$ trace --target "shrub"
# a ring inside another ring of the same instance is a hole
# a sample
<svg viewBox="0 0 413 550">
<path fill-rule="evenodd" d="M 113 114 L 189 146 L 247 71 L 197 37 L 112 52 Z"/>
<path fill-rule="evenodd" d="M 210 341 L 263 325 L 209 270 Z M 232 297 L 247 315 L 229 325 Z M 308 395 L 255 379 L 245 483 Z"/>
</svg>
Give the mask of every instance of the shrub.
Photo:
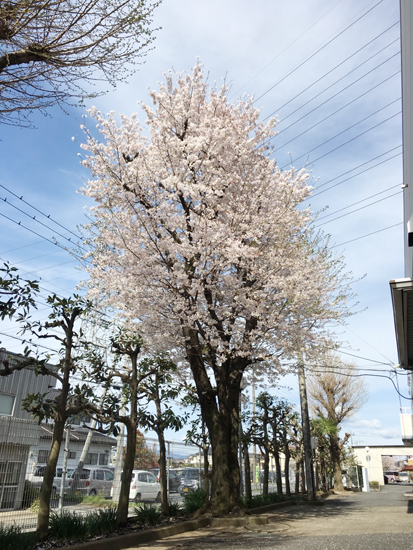
<svg viewBox="0 0 413 550">
<path fill-rule="evenodd" d="M 156 504 L 140 503 L 135 507 L 134 512 L 138 521 L 145 525 L 149 525 L 153 526 L 159 524 L 161 520 L 162 516 L 162 512 Z"/>
<path fill-rule="evenodd" d="M 206 494 L 204 489 L 198 488 L 187 493 L 184 498 L 183 507 L 186 514 L 191 514 L 198 510 L 205 505 L 206 501 Z"/>
<path fill-rule="evenodd" d="M 39 499 L 40 492 L 40 488 L 33 485 L 33 483 L 28 480 L 25 480 L 23 495 L 22 502 L 22 508 L 27 508 L 31 507 L 33 502 Z"/>
<path fill-rule="evenodd" d="M 182 507 L 181 506 L 179 502 L 173 501 L 175 502 L 169 502 L 169 517 L 177 517 L 182 515 L 183 513 Z"/>
<path fill-rule="evenodd" d="M 16 526 L 11 526 L 7 527 L 0 524 L 0 546 L 1 550 L 33 550 L 35 547 L 35 533 L 22 533 L 20 528 Z"/>
<path fill-rule="evenodd" d="M 97 535 L 101 533 L 109 532 L 114 530 L 116 526 L 116 506 L 112 505 L 108 507 L 109 508 L 94 511 L 83 518 L 87 535 L 92 537 Z"/>
<path fill-rule="evenodd" d="M 60 539 L 73 539 L 84 538 L 87 534 L 87 530 L 84 518 L 74 512 L 64 510 L 59 513 L 55 512 L 51 512 L 49 525 L 50 529 L 50 534 L 54 537 Z"/>
</svg>

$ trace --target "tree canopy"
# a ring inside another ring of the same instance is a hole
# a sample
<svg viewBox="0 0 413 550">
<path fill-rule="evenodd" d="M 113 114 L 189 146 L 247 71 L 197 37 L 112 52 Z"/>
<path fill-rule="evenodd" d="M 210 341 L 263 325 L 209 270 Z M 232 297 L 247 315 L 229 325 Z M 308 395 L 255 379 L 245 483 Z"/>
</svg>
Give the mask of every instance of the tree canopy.
<svg viewBox="0 0 413 550">
<path fill-rule="evenodd" d="M 30 125 L 29 114 L 36 109 L 44 110 L 56 104 L 62 105 L 98 95 L 87 86 L 101 79 L 114 86 L 131 72 L 131 68 L 148 50 L 153 40 L 152 13 L 159 4 L 160 0 L 87 0 L 83 2 L 74 2 L 70 0 L 10 0 L 0 2 L 0 122 L 15 125 Z"/>
<path fill-rule="evenodd" d="M 82 191 L 97 202 L 91 210 L 90 238 L 91 276 L 90 295 L 104 299 L 128 317 L 138 319 L 141 336 L 155 347 L 181 350 L 181 361 L 191 367 L 204 419 L 210 433 L 214 465 L 212 502 L 218 509 L 236 507 L 239 502 L 239 474 L 237 459 L 240 384 L 244 372 L 254 364 L 256 369 L 276 369 L 281 356 L 293 358 L 298 353 L 324 343 L 328 337 L 325 326 L 346 316 L 349 288 L 341 260 L 332 257 L 328 249 L 328 240 L 310 230 L 313 217 L 309 209 L 301 206 L 303 200 L 310 196 L 309 174 L 304 170 L 281 171 L 271 156 L 267 141 L 275 135 L 275 119 L 263 124 L 251 98 L 245 98 L 232 105 L 227 99 L 227 87 L 209 89 L 204 79 L 202 67 L 198 62 L 191 75 L 166 75 L 166 83 L 151 93 L 153 107 L 143 105 L 148 132 L 143 130 L 136 115 L 117 122 L 113 113 L 105 117 L 96 110 L 92 111 L 103 138 L 102 143 L 90 133 L 84 148 L 88 154 L 83 163 L 93 174 Z"/>
</svg>

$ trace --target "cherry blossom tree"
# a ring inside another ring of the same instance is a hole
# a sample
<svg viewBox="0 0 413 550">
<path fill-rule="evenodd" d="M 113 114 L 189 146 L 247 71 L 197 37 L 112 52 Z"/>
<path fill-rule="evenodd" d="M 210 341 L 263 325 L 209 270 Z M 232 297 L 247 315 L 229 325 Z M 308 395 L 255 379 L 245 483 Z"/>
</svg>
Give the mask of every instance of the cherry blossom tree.
<svg viewBox="0 0 413 550">
<path fill-rule="evenodd" d="M 102 137 L 87 130 L 86 156 L 83 163 L 93 173 L 82 192 L 97 201 L 90 211 L 90 263 L 86 264 L 90 277 L 90 295 L 104 300 L 126 317 L 137 319 L 143 339 L 162 349 L 181 350 L 182 365 L 188 365 L 192 373 L 204 419 L 210 435 L 213 465 L 211 506 L 216 512 L 226 513 L 240 506 L 240 480 L 237 455 L 240 389 L 243 374 L 250 368 L 269 372 L 281 369 L 281 360 L 323 345 L 328 337 L 325 327 L 342 318 L 347 312 L 350 280 L 344 272 L 342 260 L 330 255 L 327 239 L 311 230 L 312 213 L 301 204 L 311 193 L 308 171 L 279 169 L 267 144 L 275 133 L 275 119 L 265 124 L 259 121 L 260 113 L 247 96 L 233 104 L 227 100 L 227 86 L 209 88 L 204 79 L 202 67 L 198 62 L 190 74 L 174 75 L 169 73 L 158 91 L 151 92 L 152 106 L 142 105 L 146 117 L 145 128 L 139 123 L 137 115 L 116 120 L 115 112 L 104 116 L 95 109 L 91 111 Z"/>
</svg>

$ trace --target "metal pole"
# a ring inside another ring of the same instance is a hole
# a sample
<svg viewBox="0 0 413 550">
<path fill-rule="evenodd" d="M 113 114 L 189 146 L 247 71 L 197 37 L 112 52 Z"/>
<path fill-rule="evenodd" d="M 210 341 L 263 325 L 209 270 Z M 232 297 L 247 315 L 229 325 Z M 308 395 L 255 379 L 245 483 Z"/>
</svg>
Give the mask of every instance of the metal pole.
<svg viewBox="0 0 413 550">
<path fill-rule="evenodd" d="M 254 441 L 253 450 L 253 489 L 256 490 L 257 488 L 257 449 L 256 444 Z M 256 406 L 255 385 L 255 381 L 254 372 L 253 370 L 252 381 L 252 411 L 253 423 L 255 423 Z"/>
<path fill-rule="evenodd" d="M 63 464 L 62 471 L 61 484 L 60 488 L 59 497 L 58 509 L 61 511 L 63 507 L 64 492 L 66 477 L 69 448 L 70 440 L 70 431 L 68 426 L 66 429 L 66 434 L 64 452 Z"/>
<path fill-rule="evenodd" d="M 311 445 L 310 424 L 307 396 L 306 385 L 304 364 L 301 359 L 298 366 L 299 387 L 300 395 L 301 413 L 303 436 L 304 456 L 306 477 L 307 489 L 307 499 L 311 501 L 316 500 L 316 494 L 314 480 L 313 457 L 312 449 Z"/>
</svg>

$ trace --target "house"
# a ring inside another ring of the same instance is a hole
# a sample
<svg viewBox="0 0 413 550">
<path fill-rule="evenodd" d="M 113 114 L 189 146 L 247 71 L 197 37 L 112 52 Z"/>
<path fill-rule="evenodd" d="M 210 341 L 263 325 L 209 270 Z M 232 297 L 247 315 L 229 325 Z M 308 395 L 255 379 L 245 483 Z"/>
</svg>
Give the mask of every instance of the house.
<svg viewBox="0 0 413 550">
<path fill-rule="evenodd" d="M 51 423 L 38 424 L 22 407 L 22 401 L 30 394 L 48 394 L 51 401 L 60 392 L 55 387 L 56 379 L 49 375 L 37 375 L 32 368 L 25 368 L 6 376 L 0 376 L 0 510 L 9 510 L 21 508 L 26 479 L 31 480 L 37 466 L 46 464 L 50 448 L 53 427 Z M 67 468 L 73 469 L 77 466 L 89 432 L 88 427 L 82 427 L 86 419 L 74 419 L 68 424 L 69 434 L 68 445 L 62 445 L 57 467 L 63 467 L 65 452 L 67 452 Z M 94 431 L 84 465 L 91 465 L 109 466 L 110 462 L 111 452 L 116 440 Z M 0 349 L 0 368 L 7 360 L 12 367 L 26 359 L 22 356 Z"/>
<path fill-rule="evenodd" d="M 33 369 L 28 368 L 16 371 L 9 375 L 0 377 L 0 510 L 20 508 L 22 501 L 27 469 L 33 446 L 38 444 L 40 438 L 41 428 L 22 407 L 22 401 L 29 393 L 45 393 L 51 388 L 55 386 L 56 380 L 51 376 L 37 376 Z M 0 349 L 0 367 L 7 361 L 13 366 L 25 360 L 23 356 Z"/>
</svg>

